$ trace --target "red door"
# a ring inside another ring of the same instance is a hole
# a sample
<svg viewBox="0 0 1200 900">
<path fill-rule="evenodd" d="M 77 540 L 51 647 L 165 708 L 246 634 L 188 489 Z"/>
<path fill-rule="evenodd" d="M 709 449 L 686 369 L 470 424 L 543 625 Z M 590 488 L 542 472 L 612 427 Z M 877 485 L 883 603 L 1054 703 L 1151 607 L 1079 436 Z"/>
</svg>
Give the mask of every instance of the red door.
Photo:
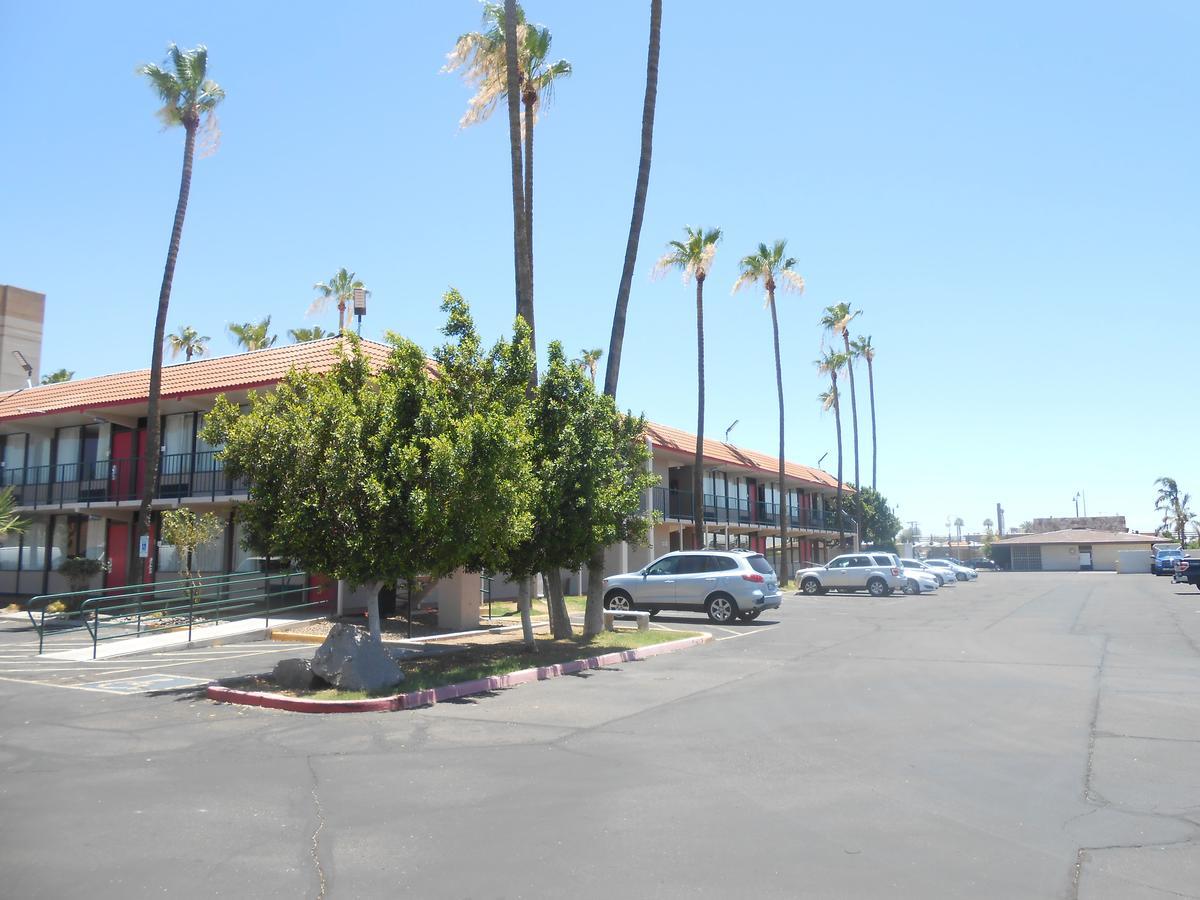
<svg viewBox="0 0 1200 900">
<path fill-rule="evenodd" d="M 130 527 L 128 523 L 109 520 L 107 532 L 107 554 L 111 564 L 111 569 L 105 579 L 105 587 L 120 587 L 128 585 L 130 537 Z"/>
<path fill-rule="evenodd" d="M 110 489 L 110 498 L 116 500 L 134 499 L 136 495 L 136 489 L 134 481 L 134 466 L 133 433 L 126 429 L 113 429 L 112 439 Z"/>
</svg>

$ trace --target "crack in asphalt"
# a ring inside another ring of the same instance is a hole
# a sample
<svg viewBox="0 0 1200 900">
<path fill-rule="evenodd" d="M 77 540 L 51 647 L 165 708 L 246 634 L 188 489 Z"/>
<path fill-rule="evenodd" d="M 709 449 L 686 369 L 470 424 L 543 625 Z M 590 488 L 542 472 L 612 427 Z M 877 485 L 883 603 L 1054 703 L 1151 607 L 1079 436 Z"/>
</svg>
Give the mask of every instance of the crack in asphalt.
<svg viewBox="0 0 1200 900">
<path fill-rule="evenodd" d="M 319 794 L 319 780 L 313 764 L 313 755 L 306 755 L 306 763 L 312 778 L 311 792 L 317 819 L 317 826 L 311 837 L 310 854 L 315 867 L 319 885 L 317 900 L 321 900 L 327 895 L 328 883 L 320 858 L 320 851 L 319 838 L 326 824 L 322 805 Z"/>
</svg>

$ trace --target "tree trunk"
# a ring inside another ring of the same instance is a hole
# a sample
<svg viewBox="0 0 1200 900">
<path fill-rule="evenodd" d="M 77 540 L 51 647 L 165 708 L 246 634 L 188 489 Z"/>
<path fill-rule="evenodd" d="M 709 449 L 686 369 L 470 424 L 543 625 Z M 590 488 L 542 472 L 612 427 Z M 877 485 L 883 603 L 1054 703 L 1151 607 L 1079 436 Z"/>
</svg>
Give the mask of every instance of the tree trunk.
<svg viewBox="0 0 1200 900">
<path fill-rule="evenodd" d="M 703 323 L 703 290 L 704 276 L 701 272 L 696 279 L 697 364 L 698 368 L 698 391 L 697 432 L 693 473 L 693 508 L 694 530 L 693 549 L 704 549 L 703 533 L 704 515 L 703 473 L 703 454 L 705 399 L 704 334 Z"/>
<path fill-rule="evenodd" d="M 876 418 L 875 399 L 873 383 L 873 363 L 869 356 L 867 360 L 868 369 L 872 438 L 872 490 L 877 492 L 877 441 Z"/>
<path fill-rule="evenodd" d="M 607 396 L 616 397 L 630 289 L 637 257 L 651 165 L 661 32 L 662 0 L 651 0 L 646 83 L 642 122 L 640 155 L 630 227 L 622 272 L 617 295 L 606 368 L 604 391 Z M 603 580 L 605 576 L 604 548 L 597 548 L 588 561 L 589 582 L 585 617 L 584 636 L 589 637 L 600 633 L 602 629 Z"/>
<path fill-rule="evenodd" d="M 617 390 L 631 284 L 637 257 L 651 165 L 661 32 L 662 0 L 651 0 L 647 70 L 641 133 L 641 147 L 632 214 L 623 267 L 617 295 L 606 368 L 604 393 L 615 398 Z"/>
<path fill-rule="evenodd" d="M 552 633 L 555 639 L 563 639 L 572 638 L 574 634 L 566 606 L 561 572 L 558 568 L 554 568 L 542 575 L 545 581 L 548 607 L 553 607 L 556 611 L 551 618 L 551 625 Z"/>
<path fill-rule="evenodd" d="M 588 584 L 583 636 L 587 638 L 600 634 L 603 629 L 603 581 L 605 569 L 605 561 L 604 548 L 597 548 L 589 558 L 587 565 L 588 573 Z"/>
<path fill-rule="evenodd" d="M 860 547 L 862 540 L 862 520 L 863 512 L 861 498 L 861 486 L 859 460 L 859 438 L 854 371 L 854 359 L 851 351 L 848 327 L 843 330 L 852 405 L 852 424 L 854 463 L 855 501 L 856 521 L 856 537 Z"/>
<path fill-rule="evenodd" d="M 837 477 L 836 512 L 839 534 L 839 550 L 845 538 L 842 510 L 843 482 L 843 453 L 842 430 L 840 414 L 840 402 L 837 392 L 836 378 L 833 379 L 835 422 L 837 441 Z"/>
<path fill-rule="evenodd" d="M 527 309 L 525 318 L 530 327 L 532 345 L 536 350 L 536 342 L 534 332 L 534 276 L 533 253 L 533 161 L 534 111 L 537 99 L 536 94 L 528 93 L 522 95 L 525 109 L 524 124 L 524 194 L 526 241 L 526 250 L 528 258 Z"/>
<path fill-rule="evenodd" d="M 526 319 L 531 328 L 533 324 L 529 310 L 530 290 L 529 253 L 527 245 L 528 230 L 525 224 L 525 205 L 522 178 L 522 159 L 520 117 L 520 76 L 517 59 L 516 0 L 504 0 L 505 20 L 506 85 L 509 126 L 514 234 L 514 256 L 516 291 L 516 314 Z"/>
<path fill-rule="evenodd" d="M 142 490 L 138 527 L 140 536 L 149 536 L 151 512 L 159 464 L 160 426 L 159 413 L 165 332 L 171 290 L 190 190 L 197 123 L 185 123 L 185 140 L 182 175 L 173 225 L 159 298 L 155 327 L 148 396 L 146 458 L 144 462 Z M 142 565 L 138 563 L 138 581 L 142 579 Z"/>
<path fill-rule="evenodd" d="M 367 590 L 368 629 L 371 640 L 377 643 L 381 643 L 381 621 L 378 598 L 378 590 Z M 407 615 L 410 623 L 414 612 L 410 605 Z"/>
<path fill-rule="evenodd" d="M 531 612 L 532 597 L 531 582 L 530 578 L 521 578 L 518 582 L 518 608 L 520 612 L 524 647 L 528 651 L 533 651 L 535 647 L 535 641 L 532 623 Z"/>
<path fill-rule="evenodd" d="M 785 461 L 785 423 L 784 400 L 779 333 L 773 283 L 768 286 L 768 304 L 770 308 L 772 323 L 777 383 L 779 430 L 779 455 L 778 464 L 779 490 L 780 556 L 782 570 L 779 574 L 779 582 L 781 587 L 789 583 L 793 574 L 789 570 L 789 555 L 787 545 L 787 535 L 789 523 L 789 515 L 786 500 Z"/>
</svg>

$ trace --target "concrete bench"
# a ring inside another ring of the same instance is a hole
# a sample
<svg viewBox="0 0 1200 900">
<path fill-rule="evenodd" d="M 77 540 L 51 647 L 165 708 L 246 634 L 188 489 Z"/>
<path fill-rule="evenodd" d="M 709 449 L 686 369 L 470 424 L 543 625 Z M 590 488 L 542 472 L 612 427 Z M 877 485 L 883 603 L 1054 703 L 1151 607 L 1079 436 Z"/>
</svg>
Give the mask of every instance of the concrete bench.
<svg viewBox="0 0 1200 900">
<path fill-rule="evenodd" d="M 615 620 L 619 618 L 636 620 L 638 631 L 648 631 L 650 623 L 650 613 L 646 611 L 605 610 L 603 612 L 603 622 L 604 630 L 615 631 Z"/>
</svg>

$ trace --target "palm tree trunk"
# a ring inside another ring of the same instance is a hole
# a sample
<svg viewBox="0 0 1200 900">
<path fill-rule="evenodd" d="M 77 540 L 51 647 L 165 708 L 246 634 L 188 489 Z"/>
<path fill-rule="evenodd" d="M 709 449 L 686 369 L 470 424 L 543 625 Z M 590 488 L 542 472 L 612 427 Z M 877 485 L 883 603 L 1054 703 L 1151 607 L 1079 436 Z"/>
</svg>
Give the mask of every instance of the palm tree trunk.
<svg viewBox="0 0 1200 900">
<path fill-rule="evenodd" d="M 647 70 L 642 122 L 640 156 L 632 214 L 623 267 L 617 295 L 609 348 L 604 389 L 605 395 L 616 397 L 629 298 L 643 220 L 651 165 L 661 32 L 662 0 L 651 0 Z"/>
<path fill-rule="evenodd" d="M 525 111 L 524 122 L 524 189 L 526 248 L 528 257 L 527 308 L 526 320 L 531 329 L 531 343 L 536 352 L 536 342 L 534 332 L 534 278 L 533 255 L 533 165 L 534 109 L 537 99 L 535 94 L 527 93 L 523 97 Z"/>
<path fill-rule="evenodd" d="M 703 470 L 703 456 L 705 393 L 703 309 L 703 289 L 704 277 L 701 272 L 696 279 L 697 353 L 698 379 L 698 408 L 697 431 L 693 472 L 693 512 L 694 526 L 693 549 L 703 549 L 702 537 L 704 517 Z"/>
<path fill-rule="evenodd" d="M 843 479 L 843 451 L 842 430 L 840 414 L 840 400 L 837 390 L 836 374 L 832 378 L 832 387 L 834 394 L 834 404 L 837 445 L 837 475 L 836 512 L 839 534 L 839 550 L 844 542 L 844 522 L 842 514 Z"/>
<path fill-rule="evenodd" d="M 875 399 L 873 381 L 873 362 L 868 355 L 867 360 L 868 369 L 872 438 L 872 490 L 877 492 L 877 439 Z"/>
<path fill-rule="evenodd" d="M 859 462 L 859 439 L 853 359 L 850 346 L 849 332 L 848 328 L 843 330 L 847 360 L 852 406 L 853 447 L 854 455 L 854 480 L 855 488 L 856 536 L 859 544 L 861 544 L 862 532 L 862 510 L 860 490 L 861 486 Z"/>
<path fill-rule="evenodd" d="M 531 312 L 528 308 L 530 277 L 522 177 L 522 158 L 520 128 L 520 76 L 517 58 L 517 0 L 505 0 L 504 7 L 505 57 L 507 101 L 509 129 L 513 212 L 514 258 L 516 293 L 516 314 L 525 318 L 532 330 Z M 534 650 L 530 591 L 522 589 L 519 598 L 524 645 L 527 650 Z M 536 365 L 530 373 L 530 388 L 536 384 Z"/>
<path fill-rule="evenodd" d="M 185 141 L 182 172 L 177 204 L 160 293 L 156 318 L 148 397 L 146 459 L 144 463 L 141 503 L 139 511 L 139 536 L 149 535 L 152 504 L 159 466 L 160 425 L 159 414 L 165 331 L 174 272 L 177 260 L 190 190 L 197 123 L 185 123 Z M 137 574 L 140 581 L 141 569 Z"/>
<path fill-rule="evenodd" d="M 774 291 L 774 284 L 769 284 L 768 289 L 768 303 L 771 311 L 777 383 L 779 427 L 779 456 L 778 465 L 779 489 L 780 557 L 782 570 L 779 574 L 779 582 L 781 587 L 789 582 L 792 574 L 789 570 L 789 557 L 787 545 L 787 535 L 789 523 L 789 517 L 786 500 L 785 465 L 785 425 L 784 400 L 779 333 Z"/>
<path fill-rule="evenodd" d="M 647 70 L 642 122 L 640 157 L 629 234 L 615 308 L 606 368 L 604 391 L 607 396 L 616 397 L 629 297 L 642 227 L 651 164 L 661 32 L 662 0 L 651 0 Z M 588 559 L 588 586 L 585 616 L 584 637 L 591 637 L 602 631 L 603 580 L 605 576 L 605 548 L 596 548 Z"/>
</svg>

